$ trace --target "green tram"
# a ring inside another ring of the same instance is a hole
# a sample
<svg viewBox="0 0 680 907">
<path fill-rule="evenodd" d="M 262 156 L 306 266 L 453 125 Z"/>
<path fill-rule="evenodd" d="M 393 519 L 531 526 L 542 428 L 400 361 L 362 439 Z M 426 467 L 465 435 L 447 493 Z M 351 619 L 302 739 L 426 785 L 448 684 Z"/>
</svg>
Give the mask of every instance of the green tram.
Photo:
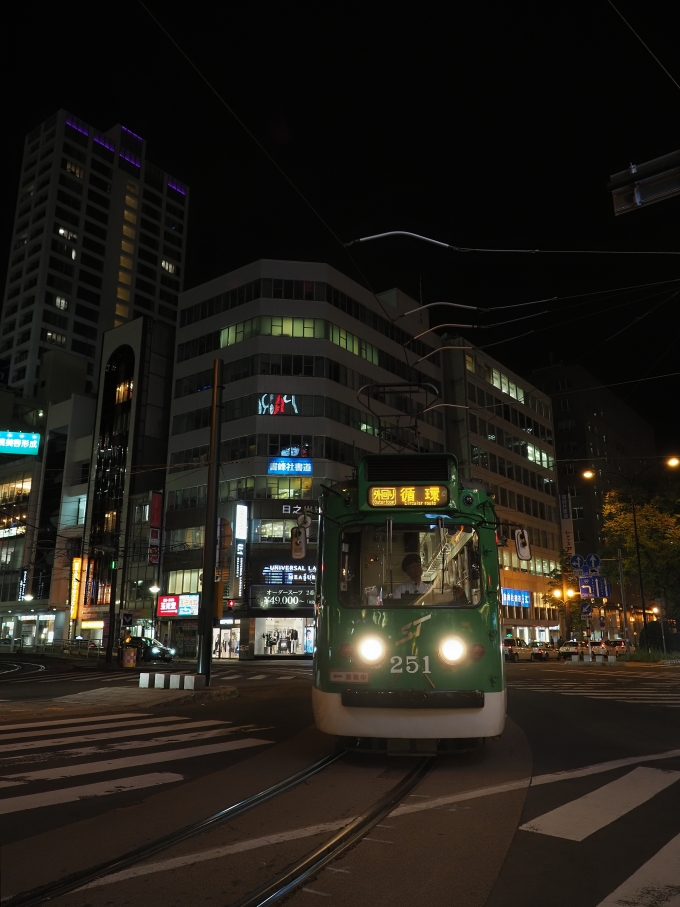
<svg viewBox="0 0 680 907">
<path fill-rule="evenodd" d="M 507 712 L 501 627 L 499 571 L 494 507 L 488 492 L 459 481 L 456 458 L 447 454 L 366 455 L 358 464 L 356 480 L 327 488 L 322 498 L 319 533 L 318 607 L 313 696 L 315 725 L 325 733 L 366 740 L 425 739 L 436 741 L 439 750 L 455 747 L 454 740 L 491 737 L 501 734 Z"/>
</svg>

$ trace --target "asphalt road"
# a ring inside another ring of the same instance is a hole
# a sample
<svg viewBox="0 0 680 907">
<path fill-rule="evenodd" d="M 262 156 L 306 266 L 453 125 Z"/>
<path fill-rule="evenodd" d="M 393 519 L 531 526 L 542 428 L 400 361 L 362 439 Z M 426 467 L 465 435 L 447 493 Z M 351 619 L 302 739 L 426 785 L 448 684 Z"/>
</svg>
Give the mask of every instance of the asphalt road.
<svg viewBox="0 0 680 907">
<path fill-rule="evenodd" d="M 290 898 L 296 904 L 409 905 L 415 902 L 471 907 L 544 904 L 595 907 L 679 907 L 680 899 L 680 666 L 526 664 L 508 665 L 508 726 L 501 738 L 470 754 L 440 760 L 411 796 L 360 843 Z M 203 817 L 285 777 L 333 749 L 333 741 L 311 728 L 309 697 L 310 665 L 301 662 L 216 665 L 215 685 L 234 684 L 239 698 L 177 709 L 64 710 L 53 700 L 78 690 L 132 685 L 124 675 L 114 679 L 102 671 L 82 679 L 61 664 L 43 671 L 23 664 L 7 674 L 4 659 L 0 668 L 0 712 L 0 797 L 3 897 L 85 867 Z M 162 902 L 169 907 L 191 907 L 200 902 L 229 905 L 328 836 L 327 826 L 339 827 L 372 803 L 410 768 L 408 758 L 348 756 L 292 791 L 212 832 L 167 851 L 130 873 L 53 902 L 70 907 Z"/>
</svg>

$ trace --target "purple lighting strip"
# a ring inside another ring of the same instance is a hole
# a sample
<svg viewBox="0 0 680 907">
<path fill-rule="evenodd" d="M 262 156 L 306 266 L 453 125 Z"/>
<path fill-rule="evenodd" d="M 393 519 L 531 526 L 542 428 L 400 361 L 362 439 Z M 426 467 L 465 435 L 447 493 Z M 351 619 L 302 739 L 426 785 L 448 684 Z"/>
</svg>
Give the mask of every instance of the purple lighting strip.
<svg viewBox="0 0 680 907">
<path fill-rule="evenodd" d="M 168 187 L 173 189 L 182 195 L 186 195 L 186 189 L 182 183 L 172 178 L 170 178 L 167 183 Z"/>
<path fill-rule="evenodd" d="M 118 155 L 123 158 L 130 163 L 137 167 L 141 167 L 141 162 L 139 156 L 125 150 L 121 150 Z"/>
<path fill-rule="evenodd" d="M 93 136 L 93 141 L 94 141 L 108 149 L 115 152 L 115 145 L 108 139 L 96 133 Z"/>
<path fill-rule="evenodd" d="M 68 117 L 66 119 L 66 124 L 70 126 L 77 131 L 83 135 L 88 136 L 89 132 L 79 120 Z"/>
<path fill-rule="evenodd" d="M 122 130 L 124 131 L 135 138 L 141 142 L 143 140 L 141 137 L 130 130 L 123 126 L 122 125 Z"/>
</svg>

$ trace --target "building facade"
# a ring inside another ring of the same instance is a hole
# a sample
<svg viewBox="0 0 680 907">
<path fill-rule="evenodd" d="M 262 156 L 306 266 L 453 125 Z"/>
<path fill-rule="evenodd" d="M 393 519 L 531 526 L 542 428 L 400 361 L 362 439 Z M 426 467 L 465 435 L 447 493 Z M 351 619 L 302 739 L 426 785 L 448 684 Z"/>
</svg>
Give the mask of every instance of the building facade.
<svg viewBox="0 0 680 907">
<path fill-rule="evenodd" d="M 191 613 L 191 597 L 201 592 L 212 371 L 214 358 L 223 359 L 219 508 L 222 536 L 218 574 L 224 582 L 223 614 L 215 619 L 213 648 L 216 656 L 250 658 L 262 655 L 312 654 L 318 499 L 322 487 L 347 478 L 361 454 L 416 444 L 421 450 L 443 451 L 445 439 L 442 410 L 432 410 L 419 420 L 419 437 L 410 428 L 421 401 L 387 387 L 374 388 L 370 409 L 361 390 L 368 385 L 389 385 L 416 381 L 440 385 L 439 340 L 434 334 L 415 341 L 413 337 L 428 329 L 427 313 L 404 314 L 418 305 L 396 289 L 377 297 L 330 266 L 317 263 L 261 260 L 182 294 L 175 364 L 166 502 L 162 592 L 159 600 L 162 634 L 187 655 L 196 651 L 197 620 Z M 307 557 L 291 559 L 290 532 L 305 515 L 309 517 Z M 227 548 L 227 523 L 233 539 Z M 413 361 L 427 355 L 416 368 Z"/>
<path fill-rule="evenodd" d="M 61 109 L 29 134 L 25 141 L 0 327 L 0 374 L 5 384 L 24 396 L 47 399 L 49 378 L 41 367 L 47 350 L 65 350 L 86 361 L 87 391 L 96 390 L 102 334 L 144 313 L 173 326 L 176 322 L 179 293 L 182 289 L 188 208 L 188 187 L 146 160 L 146 141 L 119 124 L 103 133 Z"/>
<path fill-rule="evenodd" d="M 503 604 L 503 624 L 506 635 L 519 636 L 527 641 L 556 639 L 565 628 L 557 607 L 546 603 L 544 596 L 550 593 L 549 580 L 558 568 L 561 544 L 557 494 L 557 477 L 551 401 L 548 396 L 461 337 L 446 338 L 445 346 L 458 347 L 444 351 L 444 399 L 457 408 L 447 412 L 446 448 L 457 455 L 462 477 L 471 482 L 483 481 L 494 495 L 497 516 Z M 514 535 L 516 528 L 525 528 L 529 534 L 532 556 L 531 561 L 521 561 L 515 552 Z"/>
</svg>

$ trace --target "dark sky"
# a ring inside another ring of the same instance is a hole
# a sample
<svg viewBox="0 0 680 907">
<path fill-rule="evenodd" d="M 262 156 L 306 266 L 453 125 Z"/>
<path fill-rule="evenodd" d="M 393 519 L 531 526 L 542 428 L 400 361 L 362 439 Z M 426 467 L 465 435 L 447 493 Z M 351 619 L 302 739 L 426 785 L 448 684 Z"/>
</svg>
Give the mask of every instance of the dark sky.
<svg viewBox="0 0 680 907">
<path fill-rule="evenodd" d="M 153 11 L 342 240 L 396 228 L 423 233 L 457 245 L 499 248 L 596 249 L 680 252 L 679 197 L 615 219 L 606 185 L 610 174 L 680 148 L 679 91 L 603 0 L 553 3 L 385 4 L 176 3 L 148 0 Z M 8 249 L 25 133 L 61 106 L 102 130 L 119 121 L 147 139 L 150 159 L 189 184 L 192 191 L 186 288 L 261 257 L 325 260 L 361 281 L 356 265 L 169 43 L 138 3 L 96 4 L 72 0 L 68 5 L 24 2 L 5 20 L 2 164 L 6 178 L 0 225 L 0 249 Z M 400 238 L 352 248 L 357 264 L 374 291 L 399 286 L 427 303 L 442 299 L 490 307 L 677 279 L 680 257 L 455 253 Z M 491 349 L 496 357 L 527 377 L 549 359 L 579 360 L 607 383 L 676 372 L 680 346 L 675 319 L 680 296 L 667 300 L 675 284 L 640 291 L 551 303 L 549 316 L 468 335 L 479 344 L 505 341 Z M 677 409 L 680 377 L 625 386 L 618 392 L 654 426 L 662 452 L 680 449 Z M 680 82 L 675 30 L 656 6 L 616 0 L 620 10 Z M 509 338 L 533 327 L 537 332 L 514 342 Z"/>
</svg>

